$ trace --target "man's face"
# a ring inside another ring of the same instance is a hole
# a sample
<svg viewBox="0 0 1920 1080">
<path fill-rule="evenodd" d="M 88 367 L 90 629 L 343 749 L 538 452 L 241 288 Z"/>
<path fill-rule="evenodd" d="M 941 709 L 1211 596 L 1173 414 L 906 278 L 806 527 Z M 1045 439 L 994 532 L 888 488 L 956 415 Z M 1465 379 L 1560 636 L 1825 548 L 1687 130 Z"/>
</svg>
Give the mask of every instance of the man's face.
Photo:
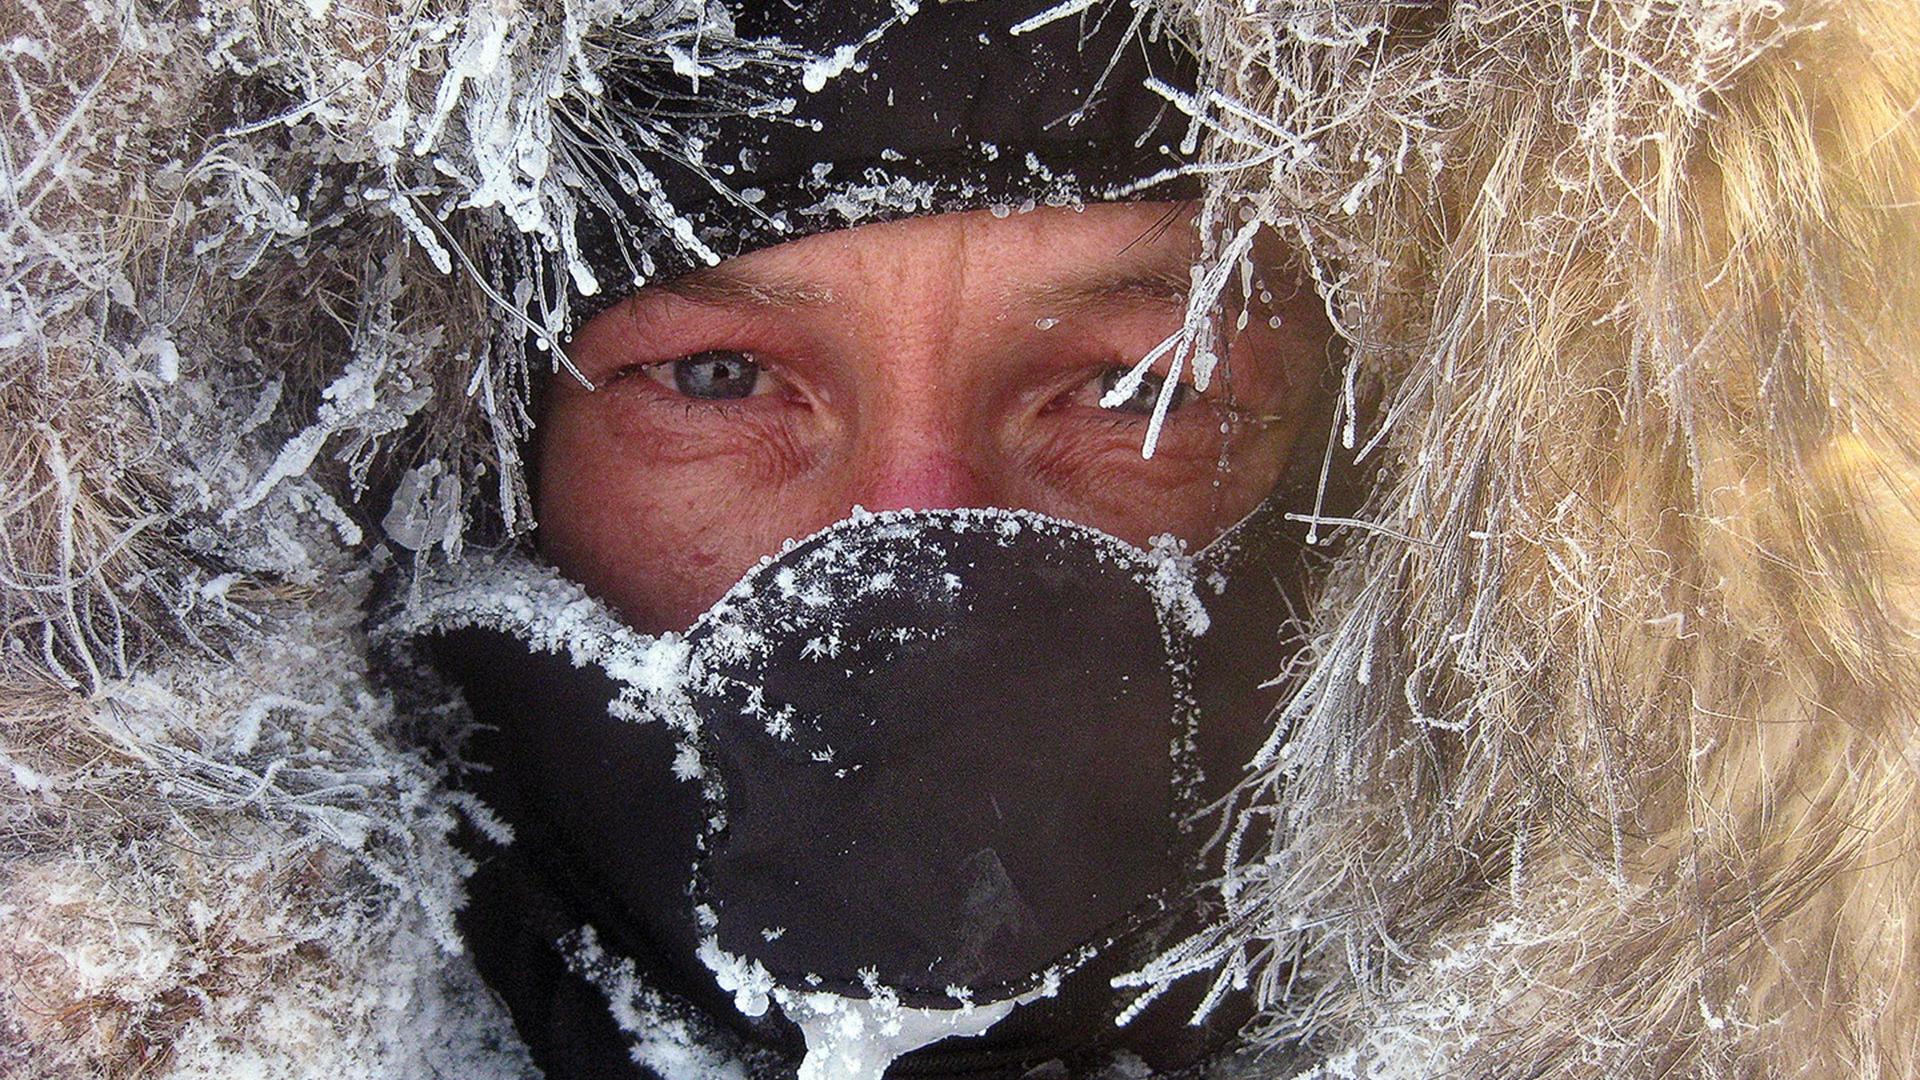
<svg viewBox="0 0 1920 1080">
<path fill-rule="evenodd" d="M 1160 377 L 1118 409 L 1098 404 L 1115 379 L 1180 326 L 1196 242 L 1189 215 L 1170 204 L 1113 204 L 1000 216 L 984 211 L 874 225 L 792 241 L 638 293 L 588 322 L 568 352 L 594 389 L 557 377 L 541 425 L 538 507 L 542 548 L 561 570 L 613 604 L 639 630 L 685 629 L 763 555 L 848 515 L 851 509 L 1024 508 L 1091 526 L 1143 547 L 1160 532 L 1204 544 L 1246 514 L 1272 489 L 1291 450 L 1329 336 L 1317 297 L 1288 277 L 1255 285 L 1243 330 L 1236 310 L 1221 317 L 1222 366 L 1205 393 L 1194 392 L 1189 371 L 1150 460 L 1140 454 Z"/>
</svg>

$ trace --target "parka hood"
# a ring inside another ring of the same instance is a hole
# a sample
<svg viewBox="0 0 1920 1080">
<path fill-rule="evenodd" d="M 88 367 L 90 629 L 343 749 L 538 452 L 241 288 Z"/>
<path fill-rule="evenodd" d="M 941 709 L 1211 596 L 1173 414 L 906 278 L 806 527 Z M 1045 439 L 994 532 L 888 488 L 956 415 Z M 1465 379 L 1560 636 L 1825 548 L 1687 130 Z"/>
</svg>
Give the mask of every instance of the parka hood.
<svg viewBox="0 0 1920 1080">
<path fill-rule="evenodd" d="M 1920 447 L 1920 13 L 1894 0 L 1179 2 L 1033 5 L 1040 24 L 1117 18 L 1184 43 L 1201 67 L 1194 91 L 1158 84 L 1192 134 L 1204 245 L 1178 362 L 1211 368 L 1202 330 L 1265 230 L 1290 242 L 1343 339 L 1321 479 L 1361 498 L 1298 515 L 1301 538 L 1326 550 L 1298 617 L 1305 646 L 1271 658 L 1288 689 L 1230 807 L 1219 920 L 1122 980 L 1131 991 L 1249 988 L 1259 1008 L 1229 1074 L 1344 1076 L 1920 1075 L 1917 635 Z M 7 107 L 0 156 L 4 652 L 0 653 L 0 1064 L 22 1076 L 524 1076 L 533 1066 L 454 929 L 470 864 L 451 841 L 457 828 L 504 831 L 419 748 L 422 731 L 458 730 L 455 699 L 405 700 L 374 663 L 367 619 L 419 580 L 527 546 L 529 394 L 578 293 L 584 172 L 558 133 L 601 107 L 611 71 L 699 72 L 712 100 L 771 110 L 835 61 L 743 30 L 716 2 L 335 4 L 26 5 L 0 15 Z M 716 1076 L 708 1047 L 609 960 L 597 968 L 642 1061 Z M 685 147 L 684 116 L 625 113 L 632 138 Z M 688 231 L 665 200 L 644 203 L 664 237 Z"/>
</svg>

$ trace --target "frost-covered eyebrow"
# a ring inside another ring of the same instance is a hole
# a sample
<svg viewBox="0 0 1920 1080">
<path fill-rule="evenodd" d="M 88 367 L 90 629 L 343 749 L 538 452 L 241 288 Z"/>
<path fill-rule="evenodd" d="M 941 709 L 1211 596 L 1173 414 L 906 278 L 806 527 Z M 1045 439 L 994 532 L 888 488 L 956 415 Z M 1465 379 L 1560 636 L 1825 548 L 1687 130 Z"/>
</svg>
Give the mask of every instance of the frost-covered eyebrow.
<svg viewBox="0 0 1920 1080">
<path fill-rule="evenodd" d="M 701 303 L 727 307 L 790 308 L 818 307 L 834 303 L 833 291 L 816 284 L 756 276 L 738 271 L 723 265 L 686 274 L 658 286 L 659 290 Z"/>
</svg>

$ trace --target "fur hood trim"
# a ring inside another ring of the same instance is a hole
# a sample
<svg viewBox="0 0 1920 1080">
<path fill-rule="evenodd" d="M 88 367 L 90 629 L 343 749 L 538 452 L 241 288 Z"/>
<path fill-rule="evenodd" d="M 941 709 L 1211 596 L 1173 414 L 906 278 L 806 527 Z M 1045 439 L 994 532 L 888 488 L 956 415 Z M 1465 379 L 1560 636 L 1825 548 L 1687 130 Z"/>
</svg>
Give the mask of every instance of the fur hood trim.
<svg viewBox="0 0 1920 1080">
<path fill-rule="evenodd" d="M 1196 280 L 1196 326 L 1267 226 L 1295 245 L 1348 346 L 1326 471 L 1362 478 L 1361 510 L 1300 523 L 1332 556 L 1311 597 L 1305 653 L 1274 660 L 1296 686 L 1236 801 L 1237 841 L 1220 922 L 1134 977 L 1147 994 L 1183 977 L 1254 987 L 1262 1005 L 1248 1048 L 1305 1046 L 1312 1076 L 1920 1076 L 1920 485 L 1920 10 L 1905 0 L 1132 0 L 1107 12 L 1189 40 L 1205 66 L 1199 95 L 1167 91 L 1200 140 L 1210 245 Z M 758 108 L 817 69 L 782 44 L 740 40 L 721 6 L 699 0 L 137 4 L 110 0 L 26 0 L 1 12 L 0 451 L 0 1072 L 25 1076 L 518 1077 L 532 1068 L 451 929 L 467 867 L 448 839 L 460 818 L 492 824 L 397 739 L 394 697 L 375 677 L 363 624 L 376 583 L 519 537 L 530 526 L 517 448 L 530 427 L 527 340 L 562 325 L 580 181 L 555 134 L 562 115 L 589 115 L 611 65 L 701 72 L 717 103 Z M 669 146 L 685 137 L 664 115 L 631 121 Z"/>
</svg>

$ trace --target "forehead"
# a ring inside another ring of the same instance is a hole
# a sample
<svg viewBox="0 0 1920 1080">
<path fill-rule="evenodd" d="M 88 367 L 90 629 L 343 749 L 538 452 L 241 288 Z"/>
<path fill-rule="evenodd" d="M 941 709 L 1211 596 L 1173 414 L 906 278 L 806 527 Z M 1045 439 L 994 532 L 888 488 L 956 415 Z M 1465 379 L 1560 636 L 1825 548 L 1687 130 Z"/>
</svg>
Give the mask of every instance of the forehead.
<svg viewBox="0 0 1920 1080">
<path fill-rule="evenodd" d="M 1177 300 L 1184 297 L 1197 248 L 1189 206 L 1177 203 L 1118 203 L 1024 211 L 979 210 L 869 225 L 814 236 L 741 256 L 655 287 L 658 291 L 702 302 L 739 306 L 806 307 L 854 303 L 877 292 L 883 300 L 894 287 L 918 291 L 941 286 L 987 292 L 990 299 L 1076 306 L 1107 300 Z"/>
</svg>

